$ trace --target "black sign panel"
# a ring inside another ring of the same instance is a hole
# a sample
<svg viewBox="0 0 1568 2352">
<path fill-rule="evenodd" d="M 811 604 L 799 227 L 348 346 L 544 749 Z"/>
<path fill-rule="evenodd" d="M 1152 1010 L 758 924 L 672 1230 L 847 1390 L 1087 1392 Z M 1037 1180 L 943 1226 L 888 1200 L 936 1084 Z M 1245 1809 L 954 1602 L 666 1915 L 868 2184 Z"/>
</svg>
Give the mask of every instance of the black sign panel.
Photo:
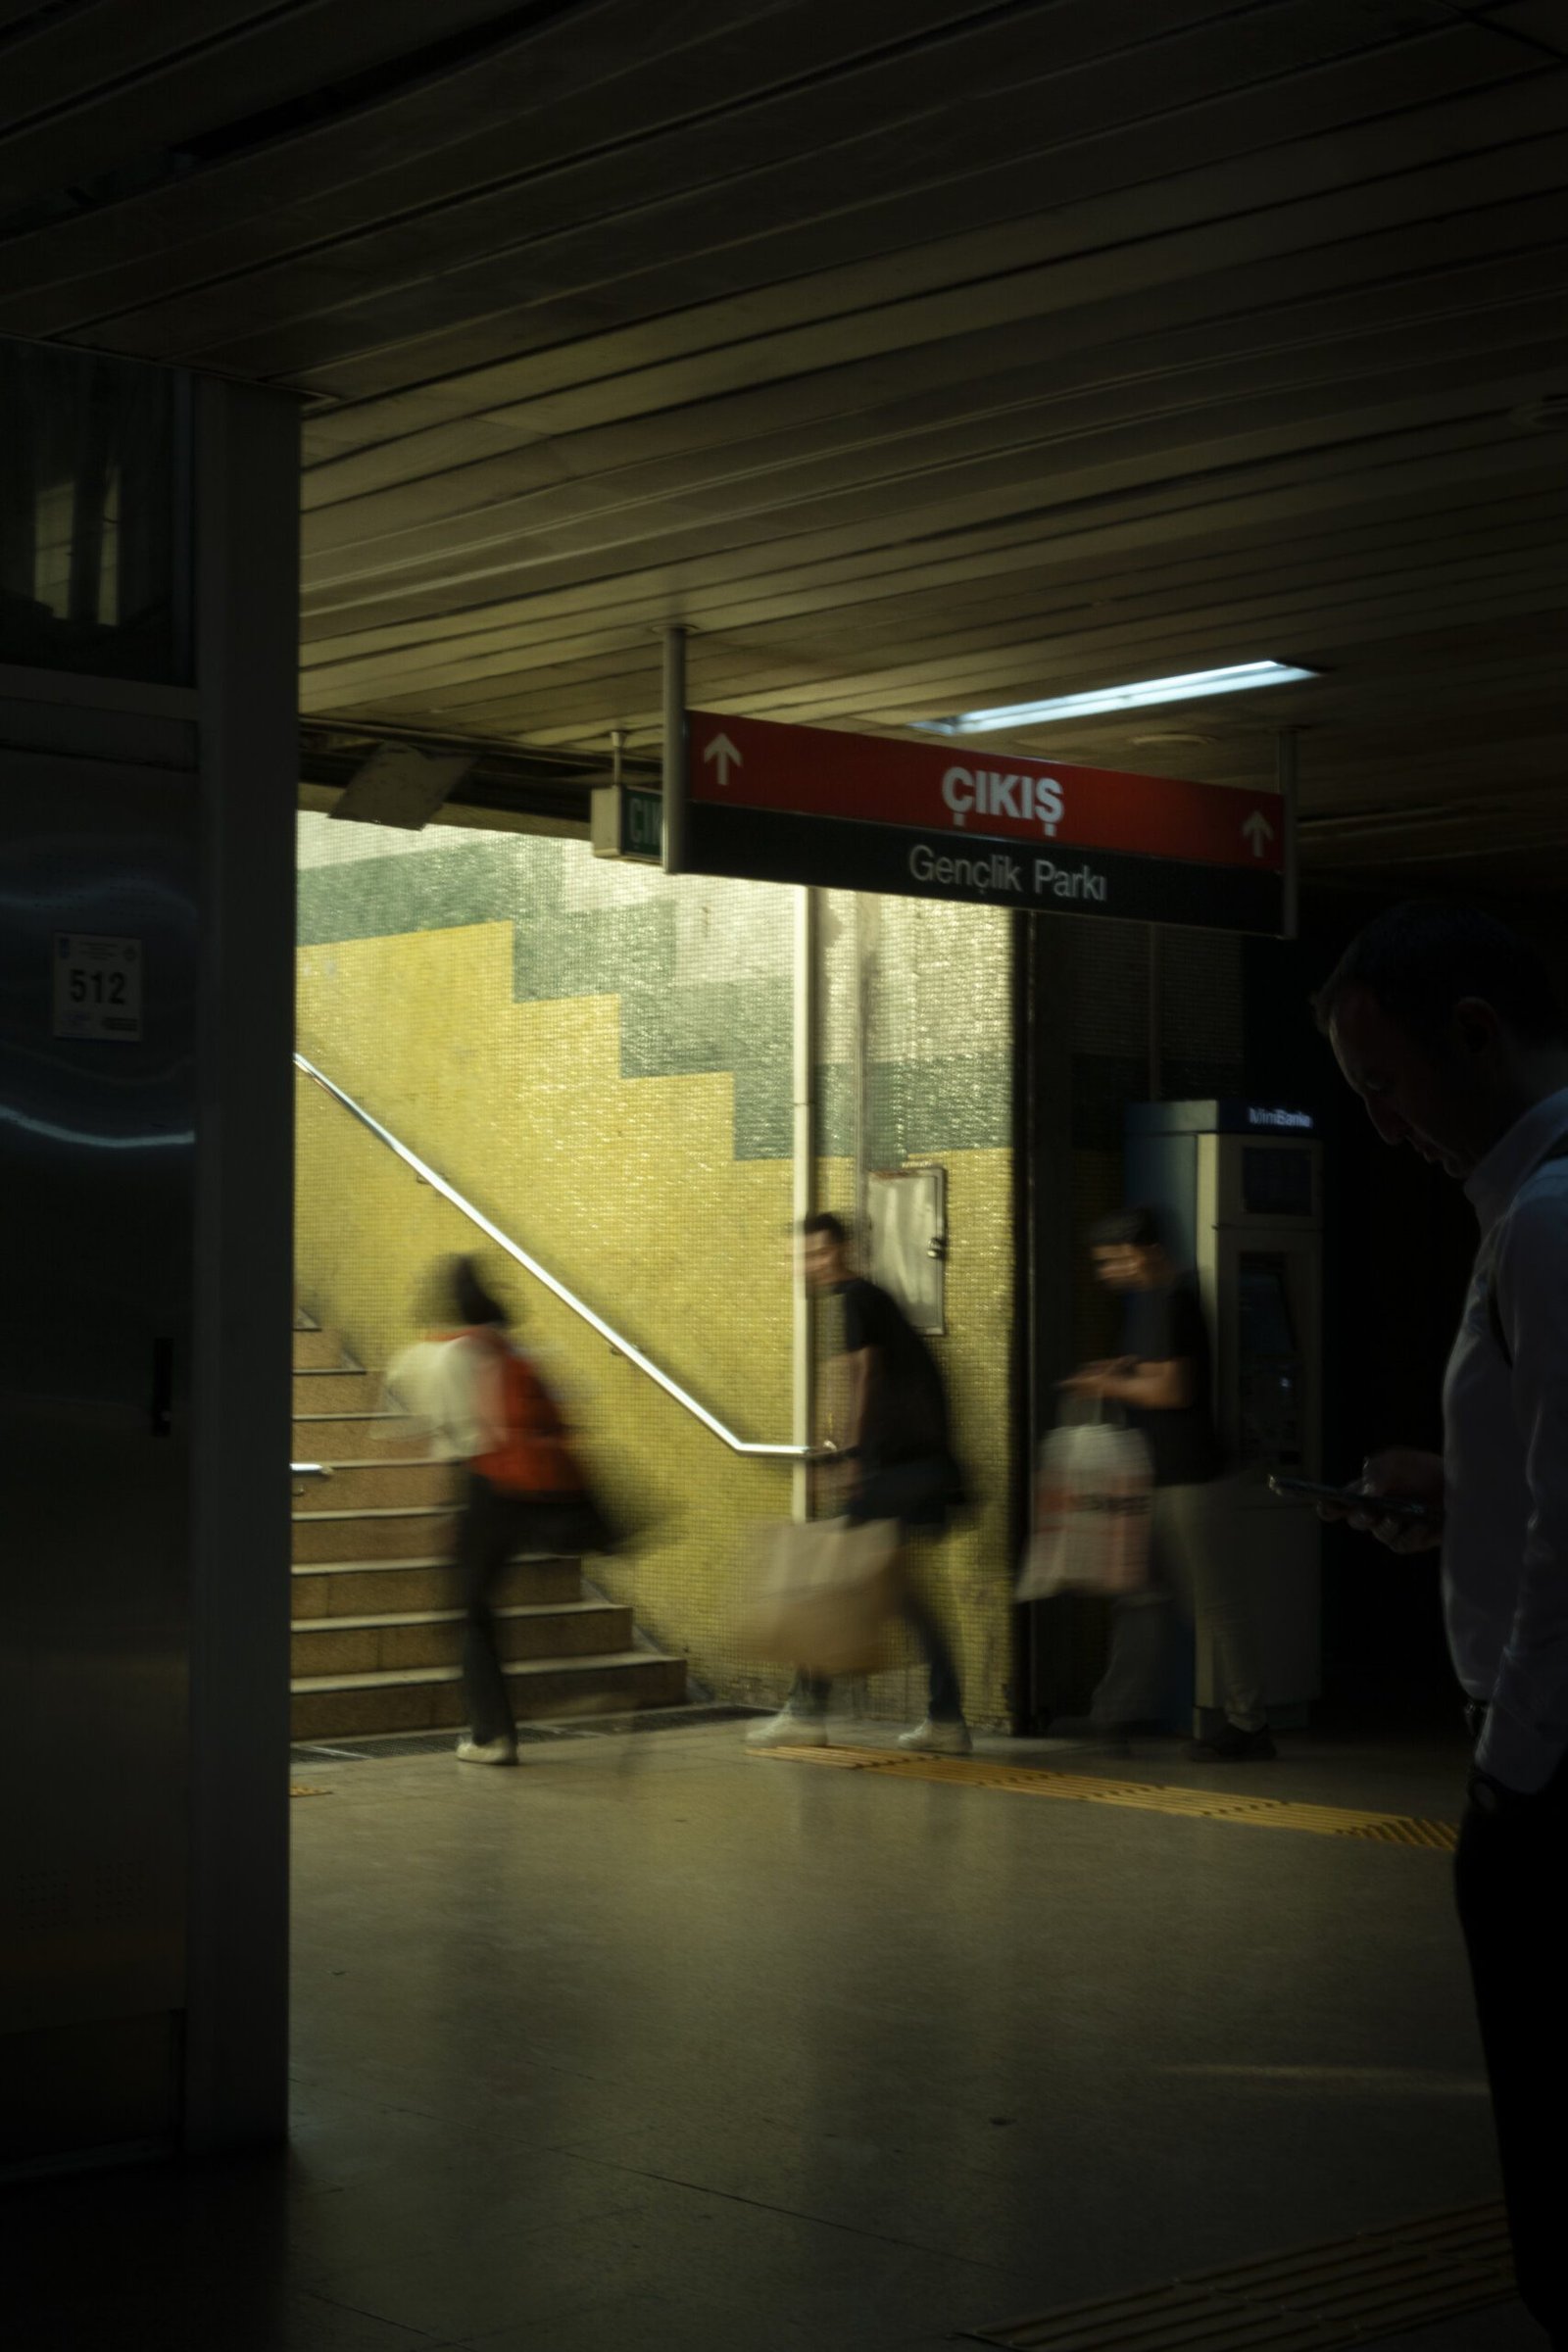
<svg viewBox="0 0 1568 2352">
<path fill-rule="evenodd" d="M 693 801 L 688 815 L 691 868 L 743 878 L 973 903 L 1039 912 L 1057 912 L 1278 935 L 1281 909 L 1280 875 L 1267 867 L 1204 865 L 1127 854 L 1074 850 L 1050 842 L 1031 844 L 789 813 Z"/>
</svg>

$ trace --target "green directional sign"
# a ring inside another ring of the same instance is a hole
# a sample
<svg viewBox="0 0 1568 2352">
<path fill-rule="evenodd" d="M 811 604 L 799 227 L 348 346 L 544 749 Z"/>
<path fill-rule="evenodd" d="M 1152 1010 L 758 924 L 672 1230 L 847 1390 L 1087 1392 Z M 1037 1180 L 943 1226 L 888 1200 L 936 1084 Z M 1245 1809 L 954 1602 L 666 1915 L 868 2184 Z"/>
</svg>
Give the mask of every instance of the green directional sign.
<svg viewBox="0 0 1568 2352">
<path fill-rule="evenodd" d="M 657 864 L 662 863 L 663 843 L 662 801 L 661 794 L 616 785 L 596 787 L 591 794 L 591 846 L 594 856 Z"/>
</svg>

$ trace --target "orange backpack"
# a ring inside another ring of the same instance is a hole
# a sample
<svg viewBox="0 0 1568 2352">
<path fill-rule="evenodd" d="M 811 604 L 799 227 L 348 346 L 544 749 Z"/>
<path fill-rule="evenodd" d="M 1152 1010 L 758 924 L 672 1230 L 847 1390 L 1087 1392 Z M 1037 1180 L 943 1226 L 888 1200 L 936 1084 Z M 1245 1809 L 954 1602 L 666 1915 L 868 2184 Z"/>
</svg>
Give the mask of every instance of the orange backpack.
<svg viewBox="0 0 1568 2352">
<path fill-rule="evenodd" d="M 460 1335 L 487 1348 L 499 1378 L 499 1419 L 505 1434 L 499 1446 L 473 1460 L 472 1467 L 506 1493 L 546 1495 L 582 1494 L 586 1484 L 567 1443 L 565 1425 L 556 1402 L 530 1360 L 493 1327 L 476 1327 Z"/>
</svg>

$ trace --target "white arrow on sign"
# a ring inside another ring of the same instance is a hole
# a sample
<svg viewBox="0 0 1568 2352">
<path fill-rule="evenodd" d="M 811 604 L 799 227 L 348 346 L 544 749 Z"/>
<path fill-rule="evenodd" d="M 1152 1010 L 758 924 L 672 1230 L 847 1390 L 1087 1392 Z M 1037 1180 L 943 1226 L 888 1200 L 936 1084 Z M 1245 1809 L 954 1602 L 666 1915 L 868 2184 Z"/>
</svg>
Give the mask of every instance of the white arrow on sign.
<svg viewBox="0 0 1568 2352">
<path fill-rule="evenodd" d="M 740 751 L 726 735 L 722 734 L 708 741 L 703 753 L 704 761 L 717 763 L 717 778 L 720 789 L 727 788 L 730 767 L 743 764 L 743 757 Z"/>
<path fill-rule="evenodd" d="M 1263 855 L 1265 844 L 1274 838 L 1274 828 L 1261 811 L 1254 810 L 1242 826 L 1244 836 L 1250 843 L 1254 857 L 1259 858 Z"/>
</svg>

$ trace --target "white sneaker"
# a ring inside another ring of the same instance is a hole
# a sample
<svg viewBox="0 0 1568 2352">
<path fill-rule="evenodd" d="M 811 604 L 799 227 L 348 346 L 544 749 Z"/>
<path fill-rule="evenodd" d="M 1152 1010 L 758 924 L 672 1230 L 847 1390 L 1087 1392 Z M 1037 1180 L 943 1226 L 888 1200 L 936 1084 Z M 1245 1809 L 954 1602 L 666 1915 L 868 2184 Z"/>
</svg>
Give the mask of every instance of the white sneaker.
<svg viewBox="0 0 1568 2352">
<path fill-rule="evenodd" d="M 466 1737 L 457 1741 L 456 1758 L 463 1762 L 501 1766 L 514 1764 L 516 1760 L 516 1748 L 514 1740 L 504 1737 L 482 1743 Z"/>
<path fill-rule="evenodd" d="M 826 1724 L 821 1718 L 797 1714 L 787 1707 L 776 1716 L 754 1726 L 746 1733 L 746 1744 L 759 1748 L 825 1746 L 828 1742 Z"/>
<path fill-rule="evenodd" d="M 907 1752 L 966 1755 L 972 1751 L 972 1738 L 964 1720 L 936 1720 L 928 1718 L 916 1728 L 899 1737 L 898 1747 Z"/>
</svg>

